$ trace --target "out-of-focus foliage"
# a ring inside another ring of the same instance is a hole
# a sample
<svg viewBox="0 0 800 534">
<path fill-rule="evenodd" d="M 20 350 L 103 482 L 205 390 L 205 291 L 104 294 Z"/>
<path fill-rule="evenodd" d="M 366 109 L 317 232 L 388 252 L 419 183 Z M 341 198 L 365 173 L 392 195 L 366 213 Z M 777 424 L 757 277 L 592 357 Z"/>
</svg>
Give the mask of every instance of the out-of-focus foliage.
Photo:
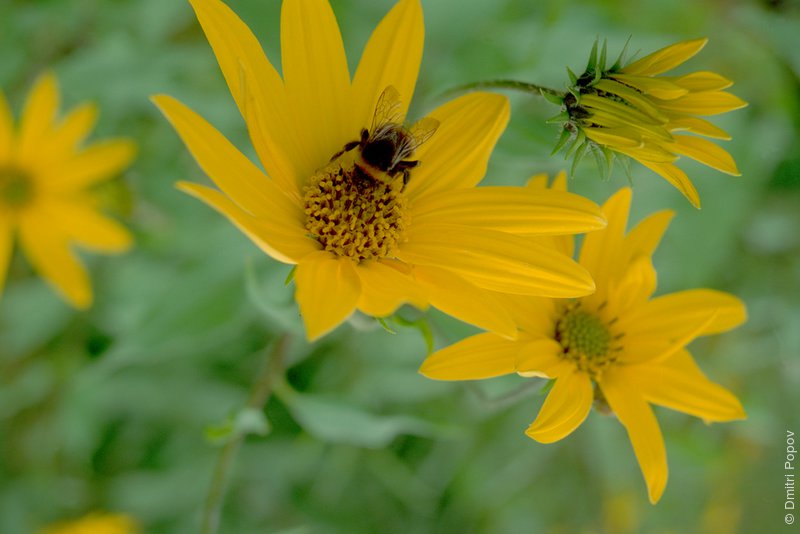
<svg viewBox="0 0 800 534">
<path fill-rule="evenodd" d="M 559 87 L 567 65 L 579 70 L 598 34 L 617 50 L 632 35 L 632 47 L 646 52 L 682 39 L 708 35 L 710 43 L 691 67 L 712 69 L 736 81 L 733 91 L 751 105 L 715 121 L 734 136 L 728 145 L 744 176 L 735 179 L 688 161 L 685 167 L 704 200 L 702 212 L 691 207 L 663 179 L 634 166 L 634 220 L 663 207 L 678 213 L 655 258 L 661 292 L 704 286 L 736 293 L 748 303 L 751 320 L 737 331 L 693 344 L 692 351 L 708 374 L 738 394 L 750 416 L 747 421 L 707 427 L 689 416 L 659 410 L 670 459 L 671 480 L 659 506 L 651 507 L 622 426 L 597 414 L 567 440 L 546 447 L 522 435 L 544 398 L 534 391 L 513 394 L 524 381 L 513 377 L 479 383 L 449 384 L 429 381 L 415 373 L 427 350 L 420 330 L 392 324 L 394 335 L 362 316 L 312 346 L 303 341 L 290 287 L 283 286 L 289 268 L 268 260 L 217 214 L 173 189 L 176 179 L 205 180 L 171 129 L 147 100 L 152 93 L 171 93 L 196 108 L 250 154 L 244 126 L 187 2 L 155 0 L 0 0 L 0 83 L 16 110 L 36 74 L 49 67 L 59 75 L 67 106 L 93 99 L 103 108 L 97 136 L 126 135 L 140 142 L 140 158 L 116 185 L 105 190 L 109 202 L 136 234 L 137 248 L 122 258 L 89 258 L 98 301 L 90 313 L 71 312 L 16 256 L 0 306 L 0 533 L 27 534 L 47 524 L 102 509 L 134 515 L 148 534 L 195 532 L 225 428 L 238 423 L 255 430 L 239 452 L 223 512 L 221 532 L 473 533 L 525 532 L 776 532 L 783 520 L 783 453 L 786 429 L 797 431 L 800 382 L 800 236 L 800 7 L 796 2 L 642 1 L 425 1 L 426 53 L 412 113 L 417 116 L 442 101 L 441 93 L 453 86 L 482 79 L 513 78 Z M 535 172 L 559 170 L 565 162 L 548 156 L 558 132 L 543 122 L 554 110 L 545 102 L 513 94 L 513 117 L 490 165 L 487 183 L 520 185 Z M 293 335 L 286 359 L 286 376 L 265 408 L 269 428 L 240 414 L 270 344 L 285 331 Z M 351 65 L 391 1 L 334 0 Z M 279 1 L 231 0 L 230 4 L 257 33 L 272 59 L 279 57 Z M 570 188 L 600 202 L 628 180 L 621 171 L 602 183 L 592 161 L 580 165 Z M 428 314 L 437 348 L 459 339 L 472 330 L 437 313 Z M 407 320 L 420 318 L 412 309 L 401 311 Z"/>
</svg>

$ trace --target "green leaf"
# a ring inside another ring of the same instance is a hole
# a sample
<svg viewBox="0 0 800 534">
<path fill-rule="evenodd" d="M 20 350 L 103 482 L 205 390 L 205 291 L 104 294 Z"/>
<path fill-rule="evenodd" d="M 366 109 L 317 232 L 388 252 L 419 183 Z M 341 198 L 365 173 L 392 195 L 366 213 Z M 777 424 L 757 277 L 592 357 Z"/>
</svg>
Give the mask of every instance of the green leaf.
<svg viewBox="0 0 800 534">
<path fill-rule="evenodd" d="M 209 425 L 204 431 L 206 439 L 210 442 L 216 444 L 223 444 L 240 437 L 252 434 L 262 436 L 267 435 L 271 429 L 270 425 L 263 411 L 255 409 L 250 407 L 246 407 L 234 414 L 229 415 L 224 422 L 218 425 Z"/>
</svg>

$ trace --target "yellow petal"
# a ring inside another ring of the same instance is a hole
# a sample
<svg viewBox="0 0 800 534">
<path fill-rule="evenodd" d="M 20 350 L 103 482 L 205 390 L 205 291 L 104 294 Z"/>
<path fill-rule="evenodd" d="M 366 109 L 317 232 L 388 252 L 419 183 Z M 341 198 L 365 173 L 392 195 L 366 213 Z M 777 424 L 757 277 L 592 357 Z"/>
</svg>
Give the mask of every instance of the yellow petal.
<svg viewBox="0 0 800 534">
<path fill-rule="evenodd" d="M 495 297 L 510 314 L 515 323 L 526 333 L 533 336 L 549 336 L 554 329 L 554 314 L 557 301 L 551 299 L 512 294 L 494 293 Z"/>
<path fill-rule="evenodd" d="M 414 270 L 415 277 L 426 291 L 431 305 L 445 313 L 469 324 L 479 327 L 507 338 L 515 338 L 517 334 L 517 329 L 509 313 L 491 293 L 483 290 L 451 271 L 429 266 L 424 267 L 418 266 Z"/>
<path fill-rule="evenodd" d="M 412 218 L 417 225 L 425 222 L 434 224 L 438 222 L 478 227 L 524 235 L 540 235 L 571 234 L 599 229 L 605 227 L 605 219 L 597 205 L 581 196 L 561 191 L 511 187 L 482 187 L 448 191 L 427 195 L 414 204 Z"/>
<path fill-rule="evenodd" d="M 730 140 L 732 137 L 725 131 L 706 120 L 698 117 L 682 116 L 675 116 L 670 119 L 668 127 L 670 131 L 678 131 L 683 130 L 713 138 L 724 140 Z"/>
<path fill-rule="evenodd" d="M 75 308 L 86 309 L 91 306 L 93 297 L 90 282 L 85 269 L 69 249 L 66 237 L 60 233 L 60 229 L 54 228 L 49 219 L 30 215 L 21 219 L 19 227 L 19 235 L 22 248 L 26 256 L 36 271 L 62 294 Z"/>
<path fill-rule="evenodd" d="M 296 297 L 305 325 L 308 341 L 315 340 L 337 327 L 354 311 L 360 294 L 360 282 L 351 259 L 337 257 L 328 252 L 320 251 L 307 256 L 297 266 L 294 279 L 297 288 Z"/>
<path fill-rule="evenodd" d="M 657 173 L 664 178 L 685 196 L 695 208 L 700 208 L 700 200 L 699 195 L 692 182 L 684 172 L 674 165 L 670 163 L 659 163 L 649 162 L 645 160 L 638 160 L 641 164 Z"/>
<path fill-rule="evenodd" d="M 620 150 L 621 148 L 634 149 L 638 148 L 642 146 L 641 134 L 636 132 L 629 128 L 597 128 L 593 127 L 583 129 L 583 131 L 588 138 L 598 144 L 616 150 Z"/>
<path fill-rule="evenodd" d="M 290 112 L 282 80 L 265 55 L 257 39 L 248 28 L 227 5 L 217 0 L 190 0 L 199 21 L 214 52 L 224 77 L 242 115 L 246 119 L 253 144 L 267 173 L 271 177 L 288 192 L 299 192 L 297 184 L 303 177 L 296 163 L 306 161 L 307 156 L 299 145 L 294 118 Z"/>
<path fill-rule="evenodd" d="M 707 43 L 707 38 L 700 38 L 681 42 L 668 46 L 646 56 L 628 65 L 621 69 L 621 73 L 644 76 L 654 76 L 670 70 L 685 62 L 699 52 Z"/>
<path fill-rule="evenodd" d="M 51 135 L 49 142 L 52 149 L 59 149 L 65 153 L 68 153 L 76 148 L 90 134 L 96 123 L 99 113 L 97 105 L 93 103 L 87 103 L 79 106 L 72 110 L 62 121 Z"/>
<path fill-rule="evenodd" d="M 665 142 L 661 139 L 656 142 L 645 141 L 640 147 L 630 149 L 624 148 L 617 148 L 611 147 L 616 151 L 628 156 L 640 162 L 647 162 L 655 164 L 669 164 L 677 160 L 678 156 L 666 149 L 673 147 L 670 137 L 670 142 Z"/>
<path fill-rule="evenodd" d="M 304 219 L 301 209 L 287 197 L 279 187 L 259 170 L 251 161 L 234 147 L 224 136 L 198 115 L 175 99 L 165 96 L 153 97 L 153 100 L 172 124 L 202 169 L 234 202 L 254 216 L 280 224 L 302 227 Z"/>
<path fill-rule="evenodd" d="M 715 323 L 718 312 L 714 310 L 709 312 L 704 316 L 699 313 L 685 313 L 686 318 L 678 317 L 668 321 L 658 321 L 642 314 L 625 316 L 617 323 L 616 328 L 624 333 L 623 349 L 618 361 L 630 364 L 661 361 L 670 357 L 708 330 L 712 328 Z M 723 311 L 718 313 L 725 315 Z"/>
<path fill-rule="evenodd" d="M 486 93 L 471 93 L 451 101 L 433 111 L 429 116 L 440 121 L 440 125 L 433 137 L 418 149 L 415 158 L 420 161 L 420 166 L 413 170 L 406 192 L 412 200 L 435 192 L 475 186 L 484 177 L 491 152 L 509 120 L 509 106 L 507 98 L 501 95 Z"/>
<path fill-rule="evenodd" d="M 46 187 L 55 191 L 78 191 L 103 181 L 112 179 L 118 173 L 129 165 L 136 155 L 136 146 L 132 141 L 124 139 L 112 139 L 95 143 L 68 160 L 63 162 L 61 168 L 57 169 L 50 168 L 49 173 L 55 177 L 47 182 Z"/>
<path fill-rule="evenodd" d="M 630 388 L 631 384 L 625 381 L 625 376 L 617 372 L 618 368 L 611 368 L 604 374 L 600 387 L 611 408 L 626 429 L 647 485 L 650 502 L 654 504 L 660 499 L 666 486 L 668 475 L 666 451 L 660 428 L 651 408 L 638 392 Z"/>
<path fill-rule="evenodd" d="M 542 443 L 552 443 L 562 439 L 574 431 L 586 418 L 591 408 L 593 400 L 593 391 L 592 382 L 586 374 L 575 369 L 572 373 L 565 374 L 557 378 L 535 421 L 530 425 L 525 434 L 531 438 Z"/>
<path fill-rule="evenodd" d="M 387 260 L 388 265 L 379 261 L 363 261 L 355 267 L 360 280 L 361 292 L 357 307 L 366 314 L 376 317 L 385 317 L 390 315 L 399 307 L 404 304 L 409 303 L 420 309 L 424 309 L 428 306 L 427 296 L 421 287 L 409 276 L 390 266 L 391 262 Z"/>
<path fill-rule="evenodd" d="M 420 373 L 429 378 L 440 380 L 472 380 L 489 378 L 515 373 L 515 359 L 520 347 L 516 342 L 508 340 L 491 333 L 485 333 L 473 336 L 436 352 L 426 359 L 420 369 Z"/>
<path fill-rule="evenodd" d="M 714 422 L 728 421 L 747 418 L 744 410 L 738 399 L 725 388 L 708 380 L 687 351 L 681 350 L 667 360 L 651 365 L 626 366 L 626 370 L 635 382 L 647 401 Z"/>
<path fill-rule="evenodd" d="M 707 71 L 699 71 L 671 79 L 675 84 L 688 90 L 693 92 L 710 91 L 719 91 L 727 88 L 734 84 L 733 82 L 716 73 Z"/>
<path fill-rule="evenodd" d="M 0 90 L 0 161 L 7 161 L 10 157 L 14 131 L 14 123 L 12 115 L 5 96 L 2 90 Z"/>
<path fill-rule="evenodd" d="M 9 217 L 5 214 L 0 214 L 0 297 L 2 295 L 11 258 L 13 249 L 13 228 Z"/>
<path fill-rule="evenodd" d="M 618 80 L 627 85 L 636 88 L 644 94 L 648 94 L 661 99 L 674 99 L 687 93 L 688 89 L 680 86 L 666 78 L 656 78 L 644 76 L 639 76 L 627 74 L 612 74 L 611 77 Z"/>
<path fill-rule="evenodd" d="M 730 175 L 737 176 L 741 175 L 736 166 L 735 162 L 729 153 L 714 143 L 702 138 L 692 136 L 680 135 L 674 137 L 675 143 L 667 146 L 674 152 L 684 155 L 708 166 Z"/>
<path fill-rule="evenodd" d="M 611 79 L 602 79 L 594 86 L 599 90 L 607 92 L 622 98 L 643 113 L 658 121 L 664 121 L 666 118 L 652 99 L 625 85 Z"/>
<path fill-rule="evenodd" d="M 95 208 L 85 201 L 73 201 L 69 202 L 57 201 L 51 201 L 43 208 L 63 232 L 65 236 L 83 246 L 97 251 L 109 253 L 119 253 L 128 250 L 132 244 L 132 237 L 126 228 L 117 222 L 100 214 Z"/>
<path fill-rule="evenodd" d="M 55 120 L 59 104 L 58 83 L 53 73 L 49 72 L 40 76 L 37 80 L 27 99 L 20 121 L 20 127 L 17 150 L 19 158 L 25 162 L 35 161 L 39 152 L 39 142 L 48 135 Z"/>
<path fill-rule="evenodd" d="M 560 344 L 547 337 L 534 338 L 519 342 L 520 348 L 516 362 L 516 372 L 522 376 L 531 377 L 556 378 L 573 374 L 576 369 L 573 363 L 562 357 L 562 348 Z M 541 332 L 540 335 L 549 335 L 549 332 Z"/>
<path fill-rule="evenodd" d="M 365 48 L 353 81 L 353 96 L 355 104 L 353 110 L 355 124 L 365 127 L 370 125 L 378 97 L 388 85 L 395 87 L 400 93 L 403 116 L 405 114 L 413 95 L 422 56 L 424 37 L 424 28 L 422 8 L 418 0 L 401 0 L 390 11 L 373 32 Z"/>
<path fill-rule="evenodd" d="M 334 14 L 327 0 L 285 0 L 282 5 L 281 22 L 282 71 L 292 119 L 298 134 L 298 140 L 307 150 L 307 161 L 303 171 L 305 176 L 310 176 L 314 169 L 321 167 L 347 142 L 358 137 L 360 126 L 354 123 L 353 106 L 366 107 L 374 102 L 351 102 L 350 76 L 340 33 Z"/>
<path fill-rule="evenodd" d="M 308 255 L 319 250 L 318 244 L 307 236 L 302 228 L 292 224 L 285 224 L 269 219 L 257 219 L 250 215 L 224 195 L 213 189 L 196 184 L 185 182 L 179 182 L 178 188 L 202 201 L 226 217 L 255 244 L 267 254 L 278 261 L 289 264 L 295 264 Z"/>
<path fill-rule="evenodd" d="M 746 102 L 732 94 L 722 91 L 707 91 L 709 92 L 690 93 L 673 100 L 659 100 L 658 105 L 662 110 L 690 114 L 707 116 L 725 113 L 733 110 L 742 108 L 747 106 Z"/>
<path fill-rule="evenodd" d="M 640 222 L 628 233 L 624 239 L 625 256 L 632 259 L 640 255 L 650 256 L 654 253 L 675 213 L 673 210 L 662 210 L 647 217 Z"/>
<path fill-rule="evenodd" d="M 550 248 L 515 235 L 489 230 L 451 225 L 420 225 L 412 225 L 407 234 L 408 240 L 397 252 L 398 258 L 412 264 L 442 267 L 458 273 L 480 287 L 493 291 L 559 298 L 583 296 L 594 291 L 594 284 L 588 273 L 569 258 Z"/>
</svg>

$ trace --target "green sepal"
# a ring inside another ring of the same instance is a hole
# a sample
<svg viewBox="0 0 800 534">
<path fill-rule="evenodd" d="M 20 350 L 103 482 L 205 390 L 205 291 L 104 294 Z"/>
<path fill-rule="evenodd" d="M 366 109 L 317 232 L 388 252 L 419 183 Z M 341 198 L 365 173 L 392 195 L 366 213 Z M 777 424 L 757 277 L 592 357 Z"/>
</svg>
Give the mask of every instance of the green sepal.
<svg viewBox="0 0 800 534">
<path fill-rule="evenodd" d="M 386 318 L 380 317 L 375 317 L 376 321 L 382 326 L 385 331 L 391 334 L 395 335 L 398 333 L 392 329 L 388 324 L 386 320 Z"/>
<path fill-rule="evenodd" d="M 625 56 L 627 52 L 628 47 L 631 40 L 631 36 L 629 36 L 623 48 L 614 64 L 611 66 L 610 71 L 615 72 L 622 68 L 622 65 L 625 60 Z"/>
<path fill-rule="evenodd" d="M 606 167 L 605 165 L 606 170 L 605 175 L 606 175 L 606 179 L 610 179 L 613 169 L 615 154 L 612 150 L 605 146 L 601 146 L 600 148 L 604 156 Z"/>
<path fill-rule="evenodd" d="M 393 321 L 397 323 L 398 325 L 417 329 L 422 336 L 426 346 L 427 354 L 428 355 L 432 354 L 434 349 L 434 342 L 432 330 L 424 317 L 416 320 L 408 320 L 397 314 L 392 317 Z"/>
<path fill-rule="evenodd" d="M 293 281 L 296 271 L 297 267 L 298 266 L 294 265 L 289 272 L 286 277 L 284 281 L 284 285 L 287 286 Z"/>
<path fill-rule="evenodd" d="M 550 155 L 552 156 L 559 152 L 566 144 L 572 136 L 571 132 L 570 132 L 565 128 L 563 128 L 560 137 Z"/>
<path fill-rule="evenodd" d="M 565 159 L 569 159 L 578 147 L 582 145 L 586 141 L 586 137 L 582 130 L 579 129 L 577 133 L 574 141 L 567 150 L 565 154 Z"/>
<path fill-rule="evenodd" d="M 546 124 L 558 124 L 566 122 L 570 119 L 568 112 L 564 111 L 550 118 L 545 121 Z"/>
<path fill-rule="evenodd" d="M 573 161 L 570 172 L 570 176 L 574 176 L 578 165 L 584 156 L 589 145 L 589 141 L 584 141 L 578 148 L 575 153 Z"/>
<path fill-rule="evenodd" d="M 563 100 L 563 96 L 554 94 L 544 90 L 545 89 L 540 89 L 540 93 L 542 97 L 543 97 L 548 101 L 554 104 L 559 106 L 563 105 L 564 101 Z"/>
<path fill-rule="evenodd" d="M 605 66 L 607 58 L 607 41 L 605 38 L 603 44 L 600 54 L 600 57 L 598 63 L 599 67 L 597 70 L 602 73 L 605 69 Z"/>
<path fill-rule="evenodd" d="M 592 50 L 591 50 L 589 58 L 586 69 L 586 72 L 592 72 L 595 68 L 597 64 L 597 51 L 599 38 L 596 38 L 593 44 Z"/>
<path fill-rule="evenodd" d="M 629 157 L 621 156 L 619 159 L 621 163 L 623 169 L 626 175 L 629 185 L 633 186 L 633 182 L 631 170 L 630 159 Z"/>
<path fill-rule="evenodd" d="M 573 86 L 577 84 L 578 78 L 572 70 L 568 67 L 566 67 L 571 83 Z"/>
</svg>

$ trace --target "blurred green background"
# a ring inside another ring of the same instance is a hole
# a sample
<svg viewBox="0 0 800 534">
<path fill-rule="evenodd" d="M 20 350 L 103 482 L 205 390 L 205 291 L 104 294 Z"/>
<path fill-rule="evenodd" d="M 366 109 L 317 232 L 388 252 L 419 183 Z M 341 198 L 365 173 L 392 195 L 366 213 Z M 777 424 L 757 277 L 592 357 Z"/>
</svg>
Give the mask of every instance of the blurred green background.
<svg viewBox="0 0 800 534">
<path fill-rule="evenodd" d="M 659 177 L 633 164 L 634 221 L 658 209 L 671 208 L 679 213 L 656 255 L 660 292 L 707 286 L 733 292 L 748 302 L 750 321 L 734 332 L 693 343 L 691 348 L 703 370 L 742 398 L 748 421 L 708 426 L 698 419 L 656 408 L 669 449 L 670 481 L 658 506 L 647 503 L 645 486 L 621 424 L 594 412 L 575 434 L 554 445 L 539 445 L 522 434 L 544 399 L 535 389 L 514 395 L 525 379 L 514 377 L 478 383 L 437 383 L 416 374 L 427 348 L 420 329 L 397 325 L 393 336 L 368 318 L 357 318 L 313 345 L 303 341 L 284 266 L 267 259 L 223 218 L 173 188 L 175 180 L 206 181 L 175 134 L 147 99 L 152 93 L 169 93 L 195 108 L 252 156 L 243 124 L 188 3 L 178 0 L 0 0 L 0 84 L 17 112 L 36 74 L 51 67 L 59 76 L 67 106 L 94 99 L 103 108 L 96 137 L 126 135 L 140 143 L 140 158 L 118 183 L 103 192 L 137 236 L 137 248 L 123 257 L 88 257 L 98 300 L 90 313 L 72 312 L 16 256 L 0 306 L 0 534 L 28 534 L 51 522 L 98 510 L 125 512 L 139 519 L 147 533 L 197 533 L 203 504 L 229 420 L 246 404 L 249 390 L 276 338 L 289 332 L 285 382 L 265 407 L 271 432 L 247 437 L 236 460 L 222 516 L 222 533 L 714 533 L 783 532 L 785 431 L 800 431 L 800 96 L 800 4 L 791 0 L 753 1 L 424 0 L 427 45 L 412 114 L 419 116 L 441 102 L 446 88 L 482 79 L 514 78 L 563 88 L 566 66 L 582 70 L 594 39 L 607 37 L 613 55 L 631 35 L 632 49 L 645 53 L 685 38 L 710 36 L 710 44 L 682 70 L 714 70 L 736 81 L 732 90 L 751 105 L 714 121 L 735 136 L 726 146 L 744 174 L 736 179 L 683 159 L 704 203 L 698 212 Z M 521 185 L 532 173 L 560 170 L 565 161 L 548 155 L 559 132 L 543 123 L 557 108 L 531 97 L 512 95 L 513 117 L 493 157 L 486 183 Z M 394 2 L 333 0 L 353 69 L 373 27 Z M 230 0 L 230 5 L 252 27 L 275 64 L 279 64 L 279 0 Z M 592 158 L 586 158 L 569 187 L 600 202 L 628 181 L 620 167 L 610 182 L 600 182 Z M 439 314 L 403 309 L 406 320 L 428 319 L 437 348 L 473 331 Z"/>
</svg>

